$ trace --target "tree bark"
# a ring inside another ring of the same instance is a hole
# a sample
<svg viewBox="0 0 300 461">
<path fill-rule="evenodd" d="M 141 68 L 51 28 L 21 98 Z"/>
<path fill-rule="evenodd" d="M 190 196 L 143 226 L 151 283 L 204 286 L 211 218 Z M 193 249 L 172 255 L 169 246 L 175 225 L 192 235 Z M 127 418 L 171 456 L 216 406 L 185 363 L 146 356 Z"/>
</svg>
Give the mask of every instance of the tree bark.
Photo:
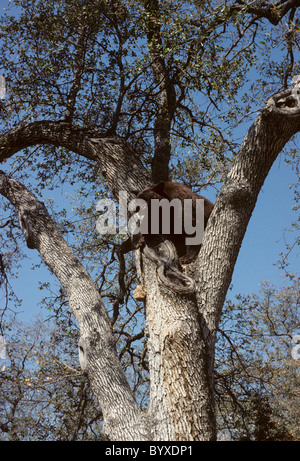
<svg viewBox="0 0 300 461">
<path fill-rule="evenodd" d="M 215 340 L 222 308 L 224 303 L 240 248 L 260 190 L 275 160 L 285 145 L 300 129 L 300 100 L 299 83 L 289 89 L 270 98 L 249 130 L 234 161 L 221 190 L 211 215 L 205 232 L 202 246 L 196 263 L 191 265 L 187 275 L 195 279 L 197 288 L 196 297 L 208 356 L 209 376 L 213 380 Z M 274 197 L 274 206 L 276 206 L 276 197 Z M 214 389 L 212 382 L 209 387 Z"/>
<path fill-rule="evenodd" d="M 156 277 L 154 264 L 144 259 L 145 274 L 143 281 L 146 288 L 147 296 L 146 323 L 147 327 L 146 331 L 150 374 L 150 397 L 149 414 L 151 423 L 155 428 L 156 440 L 186 441 L 191 440 L 197 441 L 214 440 L 216 436 L 216 428 L 213 407 L 213 391 L 210 387 L 211 381 L 208 374 L 206 346 L 195 298 L 194 296 L 177 295 L 166 290 L 153 283 Z"/>
<path fill-rule="evenodd" d="M 216 425 L 214 407 L 214 359 L 216 335 L 219 319 L 240 247 L 260 190 L 273 163 L 287 142 L 296 133 L 300 130 L 300 104 L 297 87 L 295 86 L 290 89 L 276 95 L 269 100 L 250 129 L 233 163 L 216 203 L 205 232 L 202 247 L 196 262 L 188 266 L 187 275 L 196 280 L 196 299 L 167 293 L 153 284 L 156 272 L 144 262 L 145 269 L 143 282 L 147 293 L 147 311 L 146 311 L 151 388 L 150 411 L 155 415 L 156 423 L 163 436 L 176 440 L 213 440 L 216 436 Z M 168 421 L 168 432 L 163 432 L 164 421 Z"/>
<path fill-rule="evenodd" d="M 208 310 L 206 320 L 210 330 L 214 332 L 221 311 L 241 244 L 249 221 L 255 206 L 259 192 L 275 160 L 285 145 L 300 129 L 300 97 L 295 93 L 296 85 L 291 88 L 270 98 L 249 130 L 232 165 L 221 190 L 208 223 L 204 236 L 203 245 L 198 257 L 197 276 L 199 306 L 203 306 L 203 300 L 201 296 L 204 286 L 208 295 L 207 299 L 211 300 L 211 306 Z M 215 280 L 211 289 L 207 291 L 211 280 Z M 205 265 L 201 264 L 201 260 L 205 260 Z M 274 196 L 274 206 L 277 200 Z"/>
</svg>

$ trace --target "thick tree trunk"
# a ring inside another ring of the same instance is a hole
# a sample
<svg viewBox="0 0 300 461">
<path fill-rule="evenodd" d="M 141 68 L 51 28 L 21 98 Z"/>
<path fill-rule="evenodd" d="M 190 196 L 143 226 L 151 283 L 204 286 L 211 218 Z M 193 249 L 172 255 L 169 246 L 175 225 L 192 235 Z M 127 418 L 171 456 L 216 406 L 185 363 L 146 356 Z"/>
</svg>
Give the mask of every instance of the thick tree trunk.
<svg viewBox="0 0 300 461">
<path fill-rule="evenodd" d="M 196 294 L 194 298 L 167 293 L 153 284 L 155 272 L 144 263 L 146 268 L 144 280 L 147 296 L 147 318 L 149 360 L 151 377 L 151 390 L 150 411 L 156 419 L 159 433 L 177 440 L 213 440 L 216 435 L 216 427 L 214 409 L 214 359 L 216 335 L 219 319 L 240 247 L 260 190 L 274 161 L 288 140 L 300 130 L 300 117 L 299 98 L 291 100 L 291 94 L 296 94 L 294 90 L 288 90 L 270 99 L 250 129 L 231 168 L 214 208 L 204 235 L 204 240 L 197 262 L 188 266 L 187 274 L 196 281 Z M 168 421 L 168 433 L 163 431 L 164 421 Z"/>
<path fill-rule="evenodd" d="M 177 441 L 200 440 L 214 440 L 216 431 L 213 407 L 213 388 L 211 388 L 212 381 L 208 375 L 208 367 L 205 341 L 194 296 L 177 295 L 153 283 L 156 278 L 156 271 L 153 263 L 148 261 L 144 258 L 144 282 L 147 291 L 146 330 L 150 376 L 150 396 L 149 415 L 155 430 L 155 440 L 173 440 Z"/>
</svg>

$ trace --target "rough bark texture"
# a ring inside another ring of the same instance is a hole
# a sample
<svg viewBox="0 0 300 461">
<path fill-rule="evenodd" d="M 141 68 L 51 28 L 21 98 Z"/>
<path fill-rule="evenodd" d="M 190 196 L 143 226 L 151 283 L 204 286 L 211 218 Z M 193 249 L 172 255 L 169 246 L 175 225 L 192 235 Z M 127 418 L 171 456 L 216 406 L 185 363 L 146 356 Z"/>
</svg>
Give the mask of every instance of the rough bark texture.
<svg viewBox="0 0 300 461">
<path fill-rule="evenodd" d="M 37 249 L 45 262 L 55 274 L 66 291 L 71 308 L 79 323 L 81 337 L 79 349 L 81 366 L 88 375 L 103 411 L 106 435 L 112 440 L 213 440 L 216 434 L 214 411 L 213 372 L 215 336 L 221 311 L 239 250 L 260 189 L 275 159 L 286 143 L 300 128 L 299 98 L 293 98 L 290 89 L 270 99 L 249 131 L 229 172 L 206 228 L 203 244 L 197 261 L 187 271 L 196 280 L 196 295 L 189 297 L 168 292 L 158 286 L 154 264 L 143 256 L 141 277 L 147 294 L 146 303 L 146 325 L 151 384 L 150 404 L 147 412 L 142 413 L 133 397 L 116 355 L 110 321 L 98 292 L 89 275 L 71 251 L 49 216 L 45 207 L 25 187 L 2 172 L 0 174 L 0 191 L 16 208 L 28 246 Z M 62 122 L 38 122 L 15 129 L 3 136 L 0 145 L 1 160 L 7 158 L 24 147 L 46 143 L 64 146 L 99 163 L 115 194 L 121 189 L 143 188 L 147 182 L 145 170 L 129 147 L 120 139 L 104 139 L 86 131 Z"/>
<path fill-rule="evenodd" d="M 246 136 L 225 181 L 209 221 L 204 235 L 203 244 L 198 257 L 198 263 L 190 268 L 189 275 L 195 278 L 197 290 L 196 297 L 206 345 L 209 370 L 211 381 L 210 388 L 213 388 L 214 349 L 216 333 L 221 312 L 241 245 L 261 188 L 275 160 L 289 139 L 300 130 L 300 118 L 299 97 L 289 110 L 291 90 L 288 90 L 270 99 L 259 115 Z M 281 109 L 277 108 L 279 100 Z M 288 103 L 284 107 L 284 101 Z"/>
<path fill-rule="evenodd" d="M 230 170 L 214 208 L 204 235 L 204 240 L 197 262 L 188 267 L 188 273 L 196 282 L 196 299 L 164 294 L 153 285 L 154 274 L 149 271 L 144 278 L 147 295 L 147 304 L 152 308 L 147 311 L 149 343 L 149 360 L 151 364 L 151 408 L 163 427 L 164 418 L 168 421 L 173 429 L 171 436 L 178 440 L 211 440 L 216 436 L 216 426 L 214 414 L 214 358 L 216 334 L 221 311 L 231 279 L 238 253 L 260 190 L 274 161 L 288 140 L 300 130 L 300 119 L 299 98 L 294 99 L 291 105 L 291 89 L 270 99 L 250 129 Z M 194 408 L 193 421 L 189 420 L 190 408 Z M 198 316 L 194 316 L 196 305 Z M 194 394 L 196 388 L 198 395 Z"/>
<path fill-rule="evenodd" d="M 273 163 L 289 139 L 300 130 L 300 110 L 296 108 L 288 110 L 278 110 L 276 106 L 276 99 L 271 98 L 254 123 L 245 138 L 221 190 L 208 224 L 204 237 L 203 246 L 199 255 L 199 261 L 204 260 L 206 265 L 199 264 L 197 278 L 198 294 L 203 293 L 203 286 L 212 307 L 208 310 L 212 312 L 207 318 L 207 322 L 211 331 L 215 330 L 231 278 L 240 247 L 249 221 L 256 203 L 257 197 Z M 213 279 L 214 283 L 210 291 L 206 291 Z M 282 97 L 289 96 L 291 91 L 282 93 Z M 199 295 L 201 300 L 205 300 Z"/>
<path fill-rule="evenodd" d="M 190 297 L 175 294 L 152 283 L 155 278 L 155 265 L 144 259 L 145 274 L 143 282 L 147 288 L 147 305 L 146 314 L 148 355 L 150 374 L 150 399 L 149 416 L 155 428 L 156 440 L 174 440 L 178 441 L 197 440 L 213 440 L 215 436 L 215 427 L 210 395 L 208 391 L 209 378 L 206 360 L 205 345 L 197 308 L 194 296 Z"/>
</svg>

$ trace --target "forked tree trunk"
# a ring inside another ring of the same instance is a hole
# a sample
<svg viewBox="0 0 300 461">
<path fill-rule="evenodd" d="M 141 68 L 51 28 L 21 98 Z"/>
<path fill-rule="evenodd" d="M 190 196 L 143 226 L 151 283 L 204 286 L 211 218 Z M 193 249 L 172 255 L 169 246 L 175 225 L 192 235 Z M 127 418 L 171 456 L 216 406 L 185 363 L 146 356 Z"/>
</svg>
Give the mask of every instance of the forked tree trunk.
<svg viewBox="0 0 300 461">
<path fill-rule="evenodd" d="M 270 99 L 249 131 L 233 164 L 218 198 L 205 232 L 203 244 L 197 261 L 188 267 L 188 274 L 196 280 L 196 294 L 187 296 L 168 292 L 158 286 L 155 266 L 143 256 L 143 282 L 147 294 L 146 303 L 146 329 L 150 375 L 150 401 L 148 410 L 144 412 L 139 409 L 126 380 L 116 353 L 111 324 L 100 296 L 89 275 L 67 245 L 48 214 L 44 205 L 22 185 L 0 172 L 0 193 L 9 199 L 16 209 L 29 247 L 37 249 L 45 262 L 56 275 L 67 293 L 70 307 L 78 322 L 81 336 L 79 347 L 80 362 L 84 372 L 88 374 L 94 391 L 103 411 L 105 433 L 110 440 L 211 440 L 216 438 L 216 430 L 214 406 L 214 354 L 216 333 L 221 312 L 238 253 L 261 187 L 275 159 L 286 143 L 300 128 L 300 103 L 294 88 Z M 88 132 L 59 122 L 40 122 L 7 132 L 0 143 L 0 159 L 7 158 L 20 149 L 34 144 L 47 143 L 65 146 L 98 162 L 107 177 L 116 196 L 119 190 L 136 188 L 136 182 L 142 187 L 146 184 L 145 170 L 126 144 L 119 140 L 107 139 L 103 140 Z"/>
<path fill-rule="evenodd" d="M 237 256 L 259 193 L 273 163 L 289 139 L 300 130 L 300 98 L 295 87 L 270 99 L 248 132 L 225 181 L 205 231 L 203 243 L 197 262 L 188 267 L 187 274 L 196 280 L 196 296 L 189 299 L 183 296 L 164 293 L 153 284 L 155 273 L 149 269 L 144 278 L 149 308 L 146 313 L 148 329 L 148 346 L 151 375 L 151 407 L 161 429 L 166 418 L 169 422 L 167 435 L 173 440 L 213 440 L 216 436 L 216 427 L 214 405 L 214 359 L 216 335 L 221 312 L 230 283 Z M 276 196 L 273 204 L 276 206 Z"/>
</svg>

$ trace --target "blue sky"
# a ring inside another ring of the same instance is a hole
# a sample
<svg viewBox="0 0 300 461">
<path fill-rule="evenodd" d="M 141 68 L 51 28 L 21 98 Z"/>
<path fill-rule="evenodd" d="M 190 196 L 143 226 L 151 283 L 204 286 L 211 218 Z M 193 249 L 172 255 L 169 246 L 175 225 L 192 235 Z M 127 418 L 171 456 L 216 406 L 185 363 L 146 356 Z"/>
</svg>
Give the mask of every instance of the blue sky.
<svg viewBox="0 0 300 461">
<path fill-rule="evenodd" d="M 267 279 L 277 287 L 284 285 L 284 274 L 276 264 L 281 252 L 285 252 L 285 241 L 292 244 L 296 237 L 296 232 L 286 232 L 297 219 L 297 214 L 292 208 L 294 203 L 293 199 L 294 191 L 288 186 L 297 182 L 296 174 L 292 170 L 291 166 L 286 164 L 280 155 L 271 170 L 259 195 L 256 206 L 248 226 L 239 255 L 233 276 L 232 283 L 234 287 L 234 293 L 249 293 L 258 291 L 260 282 Z M 299 273 L 299 247 L 296 246 L 289 256 L 289 271 Z"/>
</svg>

